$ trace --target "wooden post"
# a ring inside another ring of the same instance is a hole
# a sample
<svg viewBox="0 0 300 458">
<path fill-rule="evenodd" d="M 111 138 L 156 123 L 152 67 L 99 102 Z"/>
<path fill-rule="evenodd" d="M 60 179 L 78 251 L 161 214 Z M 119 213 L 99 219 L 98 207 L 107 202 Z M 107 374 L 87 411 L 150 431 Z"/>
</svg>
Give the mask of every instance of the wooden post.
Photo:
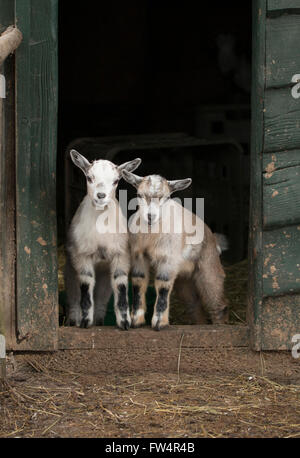
<svg viewBox="0 0 300 458">
<path fill-rule="evenodd" d="M 14 3 L 9 0 L 0 0 L 1 21 L 0 30 L 0 68 L 2 88 L 0 102 L 0 334 L 5 335 L 6 345 L 13 346 L 15 339 L 15 252 L 16 248 L 15 241 L 15 82 L 15 56 L 11 54 L 19 44 L 22 38 L 21 32 L 12 25 L 15 19 L 14 8 Z"/>
<path fill-rule="evenodd" d="M 252 46 L 253 50 L 252 69 L 252 88 L 251 107 L 252 125 L 251 140 L 250 207 L 249 234 L 249 283 L 248 288 L 249 294 L 247 314 L 247 320 L 250 326 L 250 337 L 252 348 L 256 350 L 261 350 L 261 317 L 262 295 L 262 258 L 261 254 L 262 250 L 262 166 L 264 106 L 265 72 L 264 62 L 265 56 L 265 26 L 266 0 L 253 0 L 253 17 Z"/>
<path fill-rule="evenodd" d="M 58 291 L 56 229 L 56 191 L 57 111 L 57 44 L 58 0 L 15 0 L 16 24 L 23 34 L 23 39 L 16 56 L 16 247 L 16 272 L 17 332 L 18 342 L 30 350 L 53 350 L 57 349 L 58 329 Z"/>
<path fill-rule="evenodd" d="M 286 350 L 291 348 L 293 336 L 299 334 L 300 324 L 300 269 L 299 265 L 300 253 L 300 166 L 299 152 L 300 136 L 299 125 L 300 121 L 299 78 L 300 58 L 298 48 L 300 37 L 300 17 L 295 12 L 300 6 L 300 0 L 253 0 L 253 19 L 252 128 L 249 251 L 250 267 L 249 303 L 248 316 L 252 348 L 256 350 Z"/>
</svg>

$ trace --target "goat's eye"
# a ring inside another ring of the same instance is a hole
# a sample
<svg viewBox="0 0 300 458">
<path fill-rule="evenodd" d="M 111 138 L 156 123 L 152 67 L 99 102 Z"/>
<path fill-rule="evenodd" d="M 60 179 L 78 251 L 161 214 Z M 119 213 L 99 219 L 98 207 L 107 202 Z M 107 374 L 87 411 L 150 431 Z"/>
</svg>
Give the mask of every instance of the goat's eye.
<svg viewBox="0 0 300 458">
<path fill-rule="evenodd" d="M 117 185 L 119 181 L 119 179 L 116 179 L 113 183 L 113 185 Z"/>
<path fill-rule="evenodd" d="M 88 176 L 87 177 L 87 181 L 90 183 L 92 183 L 92 178 Z"/>
<path fill-rule="evenodd" d="M 142 196 L 139 194 L 137 194 L 137 198 L 140 199 L 142 199 Z"/>
</svg>

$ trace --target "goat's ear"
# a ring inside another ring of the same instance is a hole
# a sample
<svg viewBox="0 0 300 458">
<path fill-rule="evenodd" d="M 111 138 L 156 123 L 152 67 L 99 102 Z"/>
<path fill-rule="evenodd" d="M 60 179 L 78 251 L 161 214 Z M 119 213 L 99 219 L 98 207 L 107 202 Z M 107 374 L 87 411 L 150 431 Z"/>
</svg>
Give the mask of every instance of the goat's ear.
<svg viewBox="0 0 300 458">
<path fill-rule="evenodd" d="M 83 156 L 78 152 L 75 150 L 73 148 L 70 152 L 70 155 L 72 160 L 74 164 L 78 167 L 86 174 L 88 170 L 91 165 L 89 161 Z"/>
<path fill-rule="evenodd" d="M 140 158 L 136 158 L 135 160 L 129 161 L 118 166 L 118 168 L 121 173 L 126 170 L 126 171 L 131 172 L 132 172 L 140 165 L 142 161 Z"/>
<path fill-rule="evenodd" d="M 192 182 L 192 180 L 191 178 L 187 178 L 185 179 L 169 181 L 168 180 L 168 184 L 172 193 L 176 191 L 183 190 L 190 186 Z"/>
<path fill-rule="evenodd" d="M 122 175 L 125 180 L 126 181 L 135 187 L 138 188 L 143 179 L 143 177 L 138 176 L 126 170 L 122 170 Z"/>
</svg>

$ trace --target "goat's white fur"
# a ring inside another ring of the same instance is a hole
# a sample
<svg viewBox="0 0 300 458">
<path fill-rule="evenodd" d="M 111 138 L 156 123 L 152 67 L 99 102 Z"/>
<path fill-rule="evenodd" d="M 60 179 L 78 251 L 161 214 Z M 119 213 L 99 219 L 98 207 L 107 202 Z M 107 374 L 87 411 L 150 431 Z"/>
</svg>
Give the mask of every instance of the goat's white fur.
<svg viewBox="0 0 300 458">
<path fill-rule="evenodd" d="M 67 260 L 65 274 L 66 288 L 68 300 L 67 324 L 86 327 L 103 324 L 107 305 L 113 291 L 115 300 L 114 305 L 117 324 L 121 329 L 128 329 L 130 325 L 130 317 L 128 303 L 128 275 L 130 268 L 130 257 L 128 245 L 127 221 L 120 209 L 119 204 L 115 196 L 115 192 L 122 170 L 134 170 L 140 165 L 141 160 L 137 159 L 118 166 L 109 161 L 99 160 L 92 163 L 73 149 L 70 153 L 73 161 L 84 173 L 87 178 L 87 193 L 77 210 L 72 220 L 68 234 L 67 253 Z M 117 231 L 99 231 L 99 216 L 105 211 L 109 220 L 111 212 L 114 219 L 118 219 Z"/>
<path fill-rule="evenodd" d="M 199 226 L 203 236 L 198 243 L 188 244 L 189 235 L 182 224 L 182 232 L 172 231 L 165 233 L 161 230 L 165 213 L 161 209 L 170 204 L 170 196 L 174 191 L 187 188 L 191 183 L 191 179 L 169 181 L 157 175 L 143 178 L 123 170 L 123 178 L 137 188 L 139 203 L 139 208 L 130 222 L 129 229 L 132 269 L 133 296 L 132 323 L 134 327 L 144 324 L 146 307 L 145 295 L 149 278 L 149 270 L 151 266 L 155 271 L 155 285 L 157 296 L 152 319 L 152 327 L 158 330 L 169 323 L 169 299 L 172 288 L 175 287 L 181 299 L 193 308 L 197 322 L 207 321 L 207 316 L 214 323 L 222 323 L 226 318 L 226 302 L 223 296 L 223 284 L 225 275 L 221 264 L 219 255 L 224 245 L 224 237 L 213 234 L 205 223 L 192 213 L 194 227 Z M 154 230 L 147 233 L 131 231 L 131 226 L 135 228 L 137 219 L 143 220 L 151 225 Z M 185 209 L 177 202 L 171 201 L 175 209 L 173 216 L 176 224 L 176 218 L 189 210 Z M 147 214 L 153 212 L 155 208 L 155 217 L 148 219 Z M 156 208 L 152 203 L 154 196 L 156 200 Z"/>
</svg>

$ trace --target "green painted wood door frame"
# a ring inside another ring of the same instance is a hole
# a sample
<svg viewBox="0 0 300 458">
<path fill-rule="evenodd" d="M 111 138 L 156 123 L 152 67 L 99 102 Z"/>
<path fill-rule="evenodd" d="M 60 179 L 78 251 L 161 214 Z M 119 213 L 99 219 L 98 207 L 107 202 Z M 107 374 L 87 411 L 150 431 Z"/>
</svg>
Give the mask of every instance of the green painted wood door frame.
<svg viewBox="0 0 300 458">
<path fill-rule="evenodd" d="M 248 321 L 251 333 L 252 349 L 291 349 L 293 334 L 300 334 L 300 179 L 300 100 L 292 78 L 300 72 L 300 0 L 253 0 L 253 38 L 252 125 L 249 263 L 250 267 Z M 15 133 L 15 158 L 4 166 L 10 170 L 15 165 L 16 172 L 15 197 L 16 208 L 14 213 L 16 234 L 9 234 L 11 224 L 2 225 L 6 235 L 1 237 L 0 264 L 11 258 L 4 242 L 9 239 L 10 247 L 14 242 L 16 263 L 10 262 L 10 268 L 15 267 L 15 279 L 11 284 L 14 290 L 9 293 L 12 299 L 15 293 L 16 309 L 15 319 L 16 341 L 12 348 L 26 350 L 54 350 L 58 348 L 58 297 L 57 274 L 56 219 L 57 96 L 58 88 L 57 65 L 58 0 L 0 0 L 0 6 L 7 8 L 6 20 L 10 22 L 13 12 L 15 21 L 23 34 L 23 41 L 15 55 L 14 68 L 8 64 L 5 70 L 10 77 L 14 74 L 15 98 L 16 125 L 14 129 Z M 2 177 L 0 188 L 0 198 L 4 201 L 6 189 L 12 189 L 13 182 Z M 13 141 L 9 138 L 5 151 L 14 151 Z M 2 299 L 2 286 L 9 277 L 7 273 L 6 278 L 1 277 L 0 294 Z M 11 120 L 12 106 L 8 104 L 7 119 Z M 1 165 L 4 157 L 2 148 Z"/>
<path fill-rule="evenodd" d="M 295 76 L 300 74 L 300 0 L 254 0 L 253 5 L 253 39 L 251 169 L 249 251 L 249 265 L 250 269 L 249 290 L 248 322 L 250 326 L 252 349 L 263 350 L 290 349 L 293 345 L 292 340 L 293 336 L 300 333 L 300 98 L 298 97 Z"/>
<path fill-rule="evenodd" d="M 15 22 L 23 34 L 23 40 L 16 54 L 16 244 L 17 248 L 16 259 L 16 300 L 17 308 L 16 325 L 18 349 L 39 350 L 53 350 L 57 348 L 58 332 L 58 296 L 56 230 L 56 165 L 57 143 L 58 64 L 57 51 L 58 13 L 58 0 L 15 0 Z"/>
<path fill-rule="evenodd" d="M 4 334 L 6 339 L 7 347 L 11 347 L 15 339 L 15 257 L 16 253 L 15 234 L 15 55 L 9 55 L 0 67 L 0 73 L 4 76 L 6 83 L 6 98 L 0 100 L 0 334 Z M 10 0 L 0 0 L 0 12 L 1 16 L 0 33 L 15 22 L 14 3 Z"/>
</svg>

